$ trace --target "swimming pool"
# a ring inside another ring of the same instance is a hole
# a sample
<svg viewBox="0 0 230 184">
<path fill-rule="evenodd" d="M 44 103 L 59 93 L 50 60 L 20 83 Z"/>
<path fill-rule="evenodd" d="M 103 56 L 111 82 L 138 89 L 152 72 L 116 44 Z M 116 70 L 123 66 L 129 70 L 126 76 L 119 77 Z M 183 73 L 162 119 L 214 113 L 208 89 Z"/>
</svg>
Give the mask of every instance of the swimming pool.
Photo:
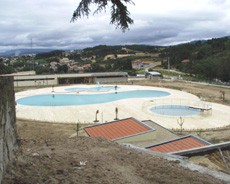
<svg viewBox="0 0 230 184">
<path fill-rule="evenodd" d="M 157 115 L 166 116 L 190 116 L 199 115 L 200 113 L 200 109 L 196 108 L 188 107 L 190 106 L 174 105 L 161 105 L 159 106 L 155 106 L 150 108 L 150 110 L 153 114 Z"/>
<path fill-rule="evenodd" d="M 98 91 L 103 92 L 105 91 L 116 90 L 120 88 L 116 86 L 95 86 L 97 87 L 83 88 L 76 87 L 74 88 L 66 88 L 65 91 L 72 92 L 78 92 L 85 91 L 96 92 L 100 92 Z"/>
<path fill-rule="evenodd" d="M 169 92 L 154 90 L 133 90 L 131 91 L 126 91 L 114 93 L 98 94 L 50 94 L 38 95 L 30 96 L 18 99 L 17 103 L 22 105 L 37 106 L 65 106 L 84 105 L 94 104 L 105 103 L 124 99 L 137 98 L 145 98 L 160 97 L 164 97 L 170 95 L 170 93 Z"/>
</svg>

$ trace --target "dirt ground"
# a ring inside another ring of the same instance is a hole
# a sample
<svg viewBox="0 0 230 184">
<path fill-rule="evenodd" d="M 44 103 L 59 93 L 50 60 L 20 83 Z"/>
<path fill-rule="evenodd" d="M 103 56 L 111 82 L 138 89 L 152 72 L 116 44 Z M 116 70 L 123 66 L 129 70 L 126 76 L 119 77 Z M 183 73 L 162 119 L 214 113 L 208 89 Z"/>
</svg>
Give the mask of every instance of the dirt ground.
<svg viewBox="0 0 230 184">
<path fill-rule="evenodd" d="M 205 85 L 200 83 L 194 83 L 183 81 L 167 81 L 163 80 L 159 81 L 139 80 L 134 80 L 136 81 L 131 82 L 136 85 L 143 85 L 161 87 L 173 89 L 187 91 L 185 92 L 191 93 L 201 98 L 206 101 L 211 102 L 218 103 L 226 105 L 230 105 L 230 87 L 226 87 L 210 85 Z M 223 97 L 223 91 L 224 93 L 224 100 Z"/>
<path fill-rule="evenodd" d="M 225 183 L 211 176 L 183 168 L 179 165 L 177 161 L 168 161 L 158 156 L 154 156 L 147 153 L 139 152 L 122 146 L 117 143 L 98 138 L 93 139 L 83 136 L 70 138 L 75 132 L 76 125 L 52 124 L 23 121 L 17 120 L 17 127 L 20 139 L 20 147 L 17 153 L 16 160 L 9 164 L 3 183 L 4 184 L 11 184 L 15 183 L 20 184 L 40 183 L 49 184 L 65 183 L 67 184 L 74 183 L 85 184 L 83 183 L 104 184 L 113 184 L 115 183 L 124 184 L 133 183 L 131 184 L 166 183 L 198 183 L 212 184 Z"/>
<path fill-rule="evenodd" d="M 126 184 L 130 183 L 134 184 L 163 183 L 206 183 L 218 184 L 223 182 L 212 177 L 180 167 L 178 163 L 174 161 L 168 161 L 158 156 L 154 156 L 149 154 L 135 151 L 124 147 L 114 142 L 102 139 L 92 139 L 84 136 L 83 130 L 80 132 L 79 137 L 72 136 L 76 134 L 76 125 L 70 124 L 57 124 L 41 122 L 34 122 L 22 120 L 17 120 L 17 126 L 19 137 L 19 148 L 16 154 L 16 159 L 8 165 L 3 184 L 14 184 L 45 183 L 49 184 L 64 183 L 78 183 L 82 184 L 87 183 L 99 184 L 122 183 Z M 170 82 L 134 81 L 133 83 L 137 85 L 147 85 L 171 88 L 189 92 L 204 98 L 208 101 L 230 105 L 230 88 L 224 88 L 179 82 Z M 211 131 L 193 132 L 211 142 L 230 141 L 230 127 L 216 131 Z M 225 100 L 221 99 L 221 90 L 225 90 Z M 191 134 L 189 132 L 183 134 Z"/>
</svg>

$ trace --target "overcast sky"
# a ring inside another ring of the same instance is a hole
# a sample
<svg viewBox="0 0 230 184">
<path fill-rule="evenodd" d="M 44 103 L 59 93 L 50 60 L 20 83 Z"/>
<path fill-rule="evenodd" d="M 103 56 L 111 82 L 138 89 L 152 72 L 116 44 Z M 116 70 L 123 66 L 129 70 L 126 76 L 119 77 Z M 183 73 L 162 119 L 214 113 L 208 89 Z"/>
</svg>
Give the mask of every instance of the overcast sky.
<svg viewBox="0 0 230 184">
<path fill-rule="evenodd" d="M 132 0 L 136 5 L 128 4 L 128 9 L 131 13 L 131 17 L 134 21 L 134 24 L 130 26 L 130 30 L 124 33 L 110 24 L 110 7 L 108 6 L 107 11 L 96 15 L 91 14 L 89 18 L 83 18 L 71 24 L 70 19 L 80 0 L 0 0 L 0 52 L 7 50 L 25 48 L 30 48 L 32 38 L 32 48 L 65 49 L 79 49 L 99 45 L 137 44 L 160 45 L 171 45 L 196 40 L 222 37 L 230 35 L 230 0 Z M 92 14 L 94 9 L 92 6 Z"/>
</svg>

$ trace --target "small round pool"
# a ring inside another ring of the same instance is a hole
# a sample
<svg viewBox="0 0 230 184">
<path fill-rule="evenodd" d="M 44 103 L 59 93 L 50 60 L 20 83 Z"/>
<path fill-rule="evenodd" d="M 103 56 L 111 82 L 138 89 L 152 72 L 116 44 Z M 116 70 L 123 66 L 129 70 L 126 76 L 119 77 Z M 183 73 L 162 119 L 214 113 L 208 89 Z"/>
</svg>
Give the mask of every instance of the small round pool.
<svg viewBox="0 0 230 184">
<path fill-rule="evenodd" d="M 64 106 L 83 105 L 105 103 L 124 99 L 137 98 L 147 98 L 162 97 L 170 95 L 170 93 L 164 91 L 150 90 L 132 90 L 134 91 L 112 92 L 114 93 L 98 94 L 47 94 L 30 96 L 18 99 L 17 103 L 22 105 L 37 106 Z"/>
<path fill-rule="evenodd" d="M 150 108 L 150 110 L 153 114 L 157 115 L 166 116 L 192 116 L 199 115 L 200 113 L 200 109 L 195 108 L 187 106 L 177 105 L 162 105 L 158 106 L 155 106 Z"/>
<path fill-rule="evenodd" d="M 83 91 L 96 92 L 103 92 L 112 90 L 116 90 L 120 88 L 116 86 L 95 86 L 97 87 L 83 88 L 76 87 L 74 88 L 66 88 L 65 91 L 72 92 L 79 92 Z"/>
</svg>

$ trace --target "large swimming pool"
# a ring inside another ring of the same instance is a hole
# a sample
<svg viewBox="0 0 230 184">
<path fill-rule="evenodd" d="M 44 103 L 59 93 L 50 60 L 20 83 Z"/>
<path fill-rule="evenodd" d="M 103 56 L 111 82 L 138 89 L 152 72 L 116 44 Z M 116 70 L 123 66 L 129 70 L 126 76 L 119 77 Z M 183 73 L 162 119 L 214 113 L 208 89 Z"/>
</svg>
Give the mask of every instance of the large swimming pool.
<svg viewBox="0 0 230 184">
<path fill-rule="evenodd" d="M 84 105 L 94 104 L 105 103 L 124 99 L 137 98 L 147 98 L 164 97 L 170 95 L 170 93 L 169 92 L 154 90 L 132 90 L 134 91 L 129 91 L 117 92 L 101 94 L 50 94 L 38 95 L 30 96 L 18 99 L 17 102 L 18 104 L 32 106 L 65 106 Z"/>
</svg>

